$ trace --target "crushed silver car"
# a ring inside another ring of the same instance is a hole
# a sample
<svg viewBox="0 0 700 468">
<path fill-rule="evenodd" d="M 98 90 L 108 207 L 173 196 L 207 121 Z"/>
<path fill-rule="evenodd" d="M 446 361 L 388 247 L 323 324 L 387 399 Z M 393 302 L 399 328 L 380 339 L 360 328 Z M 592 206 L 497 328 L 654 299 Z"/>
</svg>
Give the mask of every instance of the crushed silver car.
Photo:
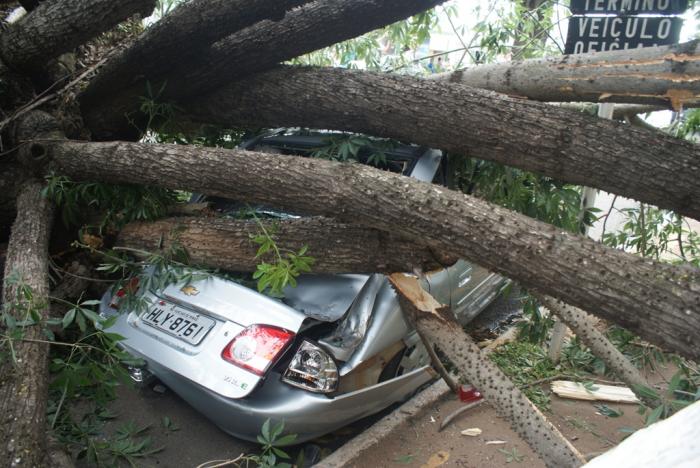
<svg viewBox="0 0 700 468">
<path fill-rule="evenodd" d="M 110 331 L 123 335 L 125 349 L 145 362 L 145 368 L 133 369 L 132 376 L 138 380 L 152 374 L 222 429 L 239 438 L 254 441 L 265 420 L 284 421 L 286 432 L 297 434 L 295 444 L 323 435 L 409 397 L 412 393 L 435 378 L 425 349 L 402 313 L 394 292 L 382 274 L 300 275 L 296 288 L 287 288 L 282 299 L 270 297 L 233 281 L 214 276 L 185 285 L 179 284 L 144 293 L 151 304 L 145 312 L 117 310 L 118 297 L 108 293 L 103 297 L 100 310 L 103 316 L 119 315 Z M 499 293 L 508 280 L 468 262 L 460 261 L 450 267 L 425 274 L 424 285 L 441 303 L 450 304 L 460 322 L 465 324 L 482 311 Z M 380 167 L 428 182 L 444 183 L 446 162 L 439 151 L 408 145 L 396 145 L 382 149 L 382 157 L 375 160 Z M 288 154 L 308 155 L 326 144 L 328 136 L 273 135 L 257 138 L 242 145 L 248 149 L 265 149 Z M 357 159 L 364 163 L 372 158 L 372 148 L 355 149 Z M 216 200 L 221 206 L 235 202 Z"/>
</svg>

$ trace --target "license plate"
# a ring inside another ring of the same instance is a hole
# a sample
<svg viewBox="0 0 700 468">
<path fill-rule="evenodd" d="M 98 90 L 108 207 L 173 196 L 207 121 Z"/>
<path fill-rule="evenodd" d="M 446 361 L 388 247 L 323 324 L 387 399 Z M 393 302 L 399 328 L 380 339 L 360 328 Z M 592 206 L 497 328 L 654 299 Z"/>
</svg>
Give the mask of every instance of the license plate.
<svg viewBox="0 0 700 468">
<path fill-rule="evenodd" d="M 179 307 L 174 304 L 167 303 L 153 306 L 141 316 L 142 322 L 190 344 L 197 345 L 202 341 L 215 324 L 215 320 L 195 312 L 190 312 Z"/>
</svg>

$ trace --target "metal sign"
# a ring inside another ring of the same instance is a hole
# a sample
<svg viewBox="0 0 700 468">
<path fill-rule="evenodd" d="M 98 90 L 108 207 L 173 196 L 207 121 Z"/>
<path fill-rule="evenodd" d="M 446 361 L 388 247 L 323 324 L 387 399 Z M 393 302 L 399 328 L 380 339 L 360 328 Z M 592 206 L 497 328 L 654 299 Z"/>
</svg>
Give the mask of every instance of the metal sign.
<svg viewBox="0 0 700 468">
<path fill-rule="evenodd" d="M 619 16 L 579 16 L 570 18 L 565 49 L 565 54 L 574 54 L 590 52 L 665 45 L 678 43 L 683 20 L 677 17 Z"/>
<path fill-rule="evenodd" d="M 688 6 L 688 0 L 571 0 L 570 9 L 573 15 L 590 14 L 604 14 L 627 15 L 647 14 L 654 15 L 672 15 L 684 13 Z"/>
</svg>

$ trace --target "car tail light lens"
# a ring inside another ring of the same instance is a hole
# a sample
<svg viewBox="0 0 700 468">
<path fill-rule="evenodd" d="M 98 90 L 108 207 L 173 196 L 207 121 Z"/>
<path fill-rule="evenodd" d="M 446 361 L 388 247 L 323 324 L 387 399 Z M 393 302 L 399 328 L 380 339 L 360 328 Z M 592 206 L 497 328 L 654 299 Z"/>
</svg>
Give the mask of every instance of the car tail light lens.
<svg viewBox="0 0 700 468">
<path fill-rule="evenodd" d="M 258 375 L 262 376 L 292 340 L 294 333 L 280 328 L 264 325 L 252 325 L 243 330 L 225 347 L 222 353 L 223 359 Z"/>
<path fill-rule="evenodd" d="M 119 304 L 127 294 L 135 294 L 138 290 L 140 281 L 138 277 L 132 277 L 123 287 L 119 288 L 116 292 L 112 297 L 108 306 L 114 309 L 119 309 Z"/>
<path fill-rule="evenodd" d="M 282 378 L 283 381 L 291 385 L 315 392 L 324 393 L 329 393 L 336 390 L 338 382 L 338 372 L 337 367 L 333 359 L 322 349 L 314 344 L 304 340 L 289 365 Z"/>
</svg>

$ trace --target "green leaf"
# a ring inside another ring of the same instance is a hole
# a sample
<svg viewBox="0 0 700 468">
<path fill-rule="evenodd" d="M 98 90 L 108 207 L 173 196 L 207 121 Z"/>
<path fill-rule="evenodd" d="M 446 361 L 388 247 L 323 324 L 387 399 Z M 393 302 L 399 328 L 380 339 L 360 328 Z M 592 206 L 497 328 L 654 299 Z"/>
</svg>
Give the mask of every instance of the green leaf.
<svg viewBox="0 0 700 468">
<path fill-rule="evenodd" d="M 664 405 L 660 405 L 652 411 L 649 415 L 646 420 L 646 425 L 650 425 L 656 422 L 660 419 L 662 415 L 664 410 Z"/>
<path fill-rule="evenodd" d="M 263 438 L 265 441 L 265 443 L 269 443 L 271 441 L 270 432 L 270 420 L 268 417 L 264 423 L 261 429 L 261 433 Z"/>
<path fill-rule="evenodd" d="M 76 313 L 76 309 L 75 308 L 71 308 L 64 316 L 61 323 L 63 329 L 64 328 L 65 329 L 74 321 Z"/>
</svg>

